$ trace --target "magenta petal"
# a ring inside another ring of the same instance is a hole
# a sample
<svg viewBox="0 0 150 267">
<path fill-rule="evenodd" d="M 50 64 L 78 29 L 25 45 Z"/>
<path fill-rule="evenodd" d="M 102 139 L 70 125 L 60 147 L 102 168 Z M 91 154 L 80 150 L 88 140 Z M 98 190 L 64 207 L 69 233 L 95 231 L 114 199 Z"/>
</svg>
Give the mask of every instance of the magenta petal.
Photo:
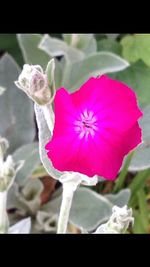
<svg viewBox="0 0 150 267">
<path fill-rule="evenodd" d="M 120 131 L 125 131 L 132 127 L 135 123 L 143 114 L 138 107 L 135 93 L 126 85 L 118 81 L 112 79 L 104 75 L 99 78 L 92 78 L 87 81 L 80 89 L 71 95 L 73 101 L 76 106 L 81 106 L 79 107 L 83 109 L 87 107 L 93 110 L 97 115 L 101 124 L 105 126 L 109 126 L 116 129 Z"/>
<path fill-rule="evenodd" d="M 74 131 L 73 127 L 74 127 L 73 121 L 76 117 L 76 115 L 72 102 L 71 98 L 68 92 L 63 88 L 62 88 L 58 90 L 57 90 L 54 101 L 55 122 L 54 132 L 53 133 L 55 137 L 57 136 L 61 136 L 64 134 L 72 134 Z"/>
<path fill-rule="evenodd" d="M 104 177 L 110 180 L 114 180 L 116 178 L 122 164 L 123 159 L 125 155 L 126 155 L 138 145 L 141 143 L 141 130 L 137 122 L 130 130 L 122 135 L 115 133 L 109 133 L 109 136 L 106 132 L 99 136 L 99 140 L 95 138 L 94 141 L 96 142 L 95 145 L 97 148 L 95 152 L 95 156 L 91 154 L 92 157 L 94 157 L 94 161 L 93 165 L 95 165 L 95 172 Z M 103 163 L 104 164 L 99 164 L 99 157 Z"/>
<path fill-rule="evenodd" d="M 143 115 L 138 106 L 135 93 L 126 85 L 118 81 L 111 79 L 104 75 L 99 78 L 90 78 L 79 90 L 74 93 L 70 94 L 63 88 L 57 90 L 54 102 L 55 122 L 53 136 L 50 142 L 46 145 L 46 149 L 48 152 L 48 156 L 51 160 L 55 168 L 61 171 L 70 171 L 79 172 L 91 177 L 95 175 L 99 175 L 104 177 L 109 180 L 113 180 L 116 178 L 122 164 L 124 156 L 126 155 L 139 144 L 141 143 L 141 130 L 138 124 L 138 119 Z"/>
</svg>

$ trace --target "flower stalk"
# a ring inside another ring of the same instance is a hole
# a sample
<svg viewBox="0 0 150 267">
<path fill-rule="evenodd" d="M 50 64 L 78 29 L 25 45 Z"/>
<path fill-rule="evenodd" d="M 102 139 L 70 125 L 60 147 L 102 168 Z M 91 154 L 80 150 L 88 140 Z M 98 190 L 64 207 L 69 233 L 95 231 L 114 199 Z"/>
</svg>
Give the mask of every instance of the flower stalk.
<svg viewBox="0 0 150 267">
<path fill-rule="evenodd" d="M 7 214 L 6 210 L 7 200 L 7 191 L 2 191 L 4 192 L 0 192 L 0 233 L 6 233 L 8 229 L 9 223 Z"/>
<path fill-rule="evenodd" d="M 75 172 L 66 172 L 65 174 L 60 177 L 59 181 L 62 183 L 63 187 L 62 201 L 60 211 L 58 223 L 58 227 L 57 234 L 66 233 L 67 231 L 67 226 L 68 224 L 70 211 L 74 194 L 80 184 L 88 185 L 90 186 L 95 185 L 98 181 L 98 177 L 96 176 L 93 177 L 93 179 L 90 179 L 85 175 Z"/>
<path fill-rule="evenodd" d="M 69 215 L 72 203 L 74 192 L 74 190 L 70 190 L 68 191 L 66 186 L 68 185 L 66 184 L 64 184 L 63 187 L 62 201 L 60 211 L 58 223 L 58 227 L 57 234 L 63 234 L 67 232 L 67 228 L 69 217 Z"/>
</svg>

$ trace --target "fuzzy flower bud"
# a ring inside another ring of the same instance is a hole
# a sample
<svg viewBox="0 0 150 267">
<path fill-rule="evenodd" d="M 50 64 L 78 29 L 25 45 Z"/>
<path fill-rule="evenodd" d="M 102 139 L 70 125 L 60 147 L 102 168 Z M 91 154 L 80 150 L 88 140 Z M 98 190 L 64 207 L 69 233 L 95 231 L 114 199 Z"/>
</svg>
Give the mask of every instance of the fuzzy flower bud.
<svg viewBox="0 0 150 267">
<path fill-rule="evenodd" d="M 134 218 L 132 216 L 132 208 L 128 209 L 128 208 L 125 204 L 125 206 L 121 208 L 117 206 L 114 206 L 112 209 L 113 214 L 111 216 L 108 222 L 104 224 L 103 224 L 99 227 L 97 229 L 95 233 L 125 233 L 128 228 L 131 222 L 132 226 L 134 222 Z"/>
<path fill-rule="evenodd" d="M 15 163 L 12 157 L 13 156 L 8 155 L 5 161 L 4 160 L 4 156 L 9 145 L 7 140 L 3 138 L 0 137 L 0 192 L 3 192 L 8 190 L 13 182 L 15 177 L 18 170 L 22 167 L 23 163 L 22 161 Z"/>
<path fill-rule="evenodd" d="M 2 162 L 6 152 L 9 146 L 9 145 L 8 141 L 4 138 L 0 137 L 0 161 Z"/>
<path fill-rule="evenodd" d="M 41 66 L 37 65 L 33 65 L 25 64 L 23 67 L 23 69 L 18 79 L 18 81 L 15 81 L 16 86 L 22 90 L 35 102 L 40 105 L 44 105 L 50 103 L 52 99 L 53 92 L 53 88 L 51 88 L 51 85 L 48 79 L 48 77 L 47 73 L 45 74 Z M 50 63 L 54 65 L 54 60 L 51 62 Z M 53 77 L 50 78 L 53 79 Z"/>
</svg>

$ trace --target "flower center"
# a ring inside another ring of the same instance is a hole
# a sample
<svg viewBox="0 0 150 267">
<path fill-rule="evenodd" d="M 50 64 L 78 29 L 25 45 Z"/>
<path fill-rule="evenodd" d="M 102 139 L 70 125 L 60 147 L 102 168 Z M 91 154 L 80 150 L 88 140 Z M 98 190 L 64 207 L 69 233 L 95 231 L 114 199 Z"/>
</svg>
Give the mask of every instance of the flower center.
<svg viewBox="0 0 150 267">
<path fill-rule="evenodd" d="M 94 117 L 94 113 L 92 111 L 88 111 L 86 110 L 82 113 L 81 113 L 79 118 L 75 122 L 75 129 L 77 133 L 78 131 L 79 137 L 79 138 L 83 138 L 83 137 L 87 138 L 89 135 L 93 136 L 95 135 L 95 131 L 99 130 L 98 129 L 97 124 L 97 119 L 95 115 Z"/>
</svg>

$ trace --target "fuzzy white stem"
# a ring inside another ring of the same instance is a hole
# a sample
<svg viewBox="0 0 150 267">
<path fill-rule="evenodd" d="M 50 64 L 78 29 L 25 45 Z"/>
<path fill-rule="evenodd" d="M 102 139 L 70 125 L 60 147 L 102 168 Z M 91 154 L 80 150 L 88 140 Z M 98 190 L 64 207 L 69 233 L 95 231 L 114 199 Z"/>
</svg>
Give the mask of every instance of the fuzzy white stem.
<svg viewBox="0 0 150 267">
<path fill-rule="evenodd" d="M 79 38 L 78 34 L 72 34 L 71 46 L 76 47 L 77 44 L 79 40 Z"/>
<path fill-rule="evenodd" d="M 42 106 L 41 107 L 43 111 L 44 116 L 47 123 L 49 129 L 52 135 L 53 132 L 54 124 L 54 113 L 52 107 L 52 105 L 51 104 L 47 104 Z"/>
<path fill-rule="evenodd" d="M 0 192 L 0 233 L 5 233 L 7 231 L 8 225 L 8 219 L 6 210 L 7 198 L 7 191 L 3 191 L 5 192 Z"/>
<path fill-rule="evenodd" d="M 0 170 L 2 168 L 3 164 L 3 158 L 0 154 Z"/>
<path fill-rule="evenodd" d="M 69 218 L 69 214 L 70 212 L 72 201 L 74 193 L 74 190 L 68 190 L 68 188 L 67 183 L 66 185 L 64 182 L 63 187 L 62 203 L 61 205 L 59 218 L 58 223 L 58 227 L 57 234 L 66 233 L 67 229 L 68 222 Z"/>
</svg>

